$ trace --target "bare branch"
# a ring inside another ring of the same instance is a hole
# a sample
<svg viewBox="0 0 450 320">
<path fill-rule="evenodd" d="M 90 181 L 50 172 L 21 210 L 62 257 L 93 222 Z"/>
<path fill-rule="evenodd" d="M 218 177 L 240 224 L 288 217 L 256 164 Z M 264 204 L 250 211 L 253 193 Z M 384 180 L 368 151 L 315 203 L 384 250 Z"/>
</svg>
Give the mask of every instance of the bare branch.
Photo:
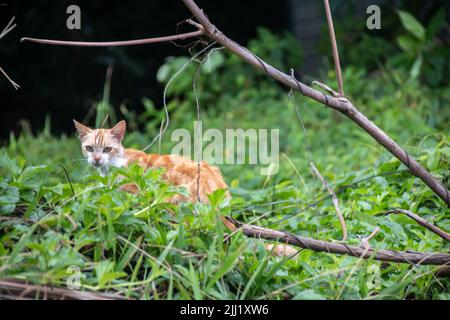
<svg viewBox="0 0 450 320">
<path fill-rule="evenodd" d="M 0 71 L 4 76 L 12 85 L 14 88 L 14 89 L 18 90 L 20 87 L 20 85 L 19 85 L 11 79 L 5 71 L 0 67 Z"/>
<path fill-rule="evenodd" d="M 427 185 L 450 207 L 450 194 L 446 187 L 414 159 L 402 148 L 383 131 L 372 122 L 351 103 L 347 100 L 327 95 L 304 84 L 287 74 L 282 72 L 265 62 L 247 49 L 227 37 L 211 23 L 204 13 L 193 0 L 183 0 L 184 3 L 204 29 L 205 33 L 213 40 L 217 42 L 241 58 L 248 63 L 263 71 L 269 76 L 280 82 L 290 88 L 299 92 L 308 97 L 340 112 L 349 118 L 357 124 L 409 168 L 412 174 L 418 177 Z"/>
<path fill-rule="evenodd" d="M 178 40 L 182 40 L 203 35 L 204 33 L 201 29 L 196 31 L 169 36 L 161 37 L 140 39 L 123 41 L 97 42 L 66 41 L 58 40 L 41 39 L 25 37 L 21 39 L 21 42 L 31 42 L 35 43 L 52 45 L 67 46 L 75 46 L 98 47 L 125 46 L 139 45 L 156 43 L 167 42 Z"/>
<path fill-rule="evenodd" d="M 310 165 L 314 173 L 321 181 L 324 186 L 328 191 L 332 198 L 332 201 L 336 211 L 337 216 L 341 225 L 343 236 L 342 241 L 346 241 L 348 236 L 347 233 L 347 229 L 345 221 L 342 213 L 339 206 L 339 202 L 337 197 L 335 193 L 320 173 L 316 166 L 311 161 Z"/>
<path fill-rule="evenodd" d="M 340 96 L 344 96 L 343 82 L 339 56 L 337 45 L 334 28 L 329 2 L 328 0 L 324 0 L 324 3 L 327 21 L 329 31 L 332 50 L 333 57 L 334 61 L 336 74 L 338 82 L 338 88 Z"/>
<path fill-rule="evenodd" d="M 245 235 L 250 237 L 275 241 L 285 244 L 288 244 L 313 251 L 347 255 L 365 259 L 372 259 L 383 261 L 399 263 L 405 263 L 417 265 L 450 265 L 450 253 L 444 253 L 403 252 L 392 250 L 378 250 L 371 248 L 365 248 L 339 243 L 323 241 L 295 235 L 284 231 L 279 231 L 257 226 L 242 223 L 230 217 L 224 217 L 224 222 L 229 229 L 235 231 L 241 230 Z"/>
<path fill-rule="evenodd" d="M 393 209 L 388 211 L 384 213 L 384 215 L 395 214 L 403 214 L 414 220 L 420 225 L 438 235 L 442 238 L 450 242 L 450 234 L 446 232 L 434 225 L 428 222 L 428 221 L 414 213 L 410 211 L 402 209 Z"/>
</svg>

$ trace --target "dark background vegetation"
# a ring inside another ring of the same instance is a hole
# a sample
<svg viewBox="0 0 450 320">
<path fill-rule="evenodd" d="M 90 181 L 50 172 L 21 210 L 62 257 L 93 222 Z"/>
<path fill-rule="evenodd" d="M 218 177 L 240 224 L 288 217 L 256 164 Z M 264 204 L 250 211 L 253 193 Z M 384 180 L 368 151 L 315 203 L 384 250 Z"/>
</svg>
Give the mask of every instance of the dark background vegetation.
<svg viewBox="0 0 450 320">
<path fill-rule="evenodd" d="M 187 49 L 168 43 L 132 47 L 112 48 L 85 48 L 46 46 L 19 42 L 21 37 L 30 37 L 69 40 L 90 41 L 102 41 L 125 40 L 177 34 L 177 23 L 191 17 L 190 13 L 179 0 L 158 0 L 146 1 L 142 0 L 116 1 L 16 1 L 5 1 L 9 5 L 0 7 L 0 20 L 3 28 L 12 16 L 16 16 L 17 28 L 0 42 L 0 61 L 5 70 L 22 86 L 18 93 L 2 79 L 0 89 L 1 101 L 0 137 L 6 137 L 11 130 L 19 130 L 19 121 L 24 118 L 30 120 L 33 127 L 42 127 L 46 113 L 51 115 L 55 132 L 72 130 L 72 117 L 83 119 L 93 102 L 101 97 L 106 69 L 111 63 L 114 67 L 112 88 L 115 92 L 111 97 L 112 104 L 116 106 L 126 99 L 132 108 L 142 110 L 141 97 L 148 97 L 157 102 L 161 101 L 163 86 L 156 81 L 156 72 L 167 56 L 187 54 Z M 198 1 L 222 30 L 238 42 L 245 43 L 256 35 L 256 26 L 265 26 L 275 32 L 287 28 L 286 10 L 285 1 Z M 77 4 L 81 7 L 82 26 L 81 30 L 67 30 L 66 25 L 66 8 L 71 4 Z M 194 30 L 185 24 L 179 26 L 178 33 Z M 192 39 L 180 43 L 188 46 Z"/>
</svg>

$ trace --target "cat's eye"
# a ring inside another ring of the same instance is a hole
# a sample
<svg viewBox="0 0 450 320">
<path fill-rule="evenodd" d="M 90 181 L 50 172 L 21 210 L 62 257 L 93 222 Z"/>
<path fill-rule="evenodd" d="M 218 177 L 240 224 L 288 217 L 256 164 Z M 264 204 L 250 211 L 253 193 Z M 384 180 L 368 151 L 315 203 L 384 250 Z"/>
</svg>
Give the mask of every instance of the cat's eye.
<svg viewBox="0 0 450 320">
<path fill-rule="evenodd" d="M 93 152 L 94 150 L 92 146 L 86 146 L 85 149 L 89 152 Z"/>
<path fill-rule="evenodd" d="M 103 153 L 108 153 L 112 151 L 112 148 L 110 147 L 106 147 L 103 149 Z"/>
</svg>

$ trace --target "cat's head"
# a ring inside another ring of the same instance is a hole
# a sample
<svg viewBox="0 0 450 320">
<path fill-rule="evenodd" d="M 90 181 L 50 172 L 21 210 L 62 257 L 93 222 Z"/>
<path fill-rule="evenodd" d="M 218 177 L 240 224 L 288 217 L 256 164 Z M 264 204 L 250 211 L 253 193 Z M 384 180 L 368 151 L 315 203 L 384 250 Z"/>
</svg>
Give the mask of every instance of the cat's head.
<svg viewBox="0 0 450 320">
<path fill-rule="evenodd" d="M 120 167 L 125 164 L 124 149 L 122 142 L 126 128 L 126 122 L 123 120 L 117 123 L 116 125 L 109 129 L 102 128 L 100 129 L 92 129 L 74 120 L 73 121 L 78 132 L 81 143 L 82 152 L 88 163 L 98 169 L 101 175 L 106 175 L 110 166 Z"/>
</svg>

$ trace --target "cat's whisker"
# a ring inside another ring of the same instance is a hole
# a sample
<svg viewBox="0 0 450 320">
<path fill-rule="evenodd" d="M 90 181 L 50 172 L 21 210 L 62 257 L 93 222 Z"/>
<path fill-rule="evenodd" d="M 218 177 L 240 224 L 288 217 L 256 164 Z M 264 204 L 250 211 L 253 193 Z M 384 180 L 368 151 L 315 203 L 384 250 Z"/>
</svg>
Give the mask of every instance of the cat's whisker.
<svg viewBox="0 0 450 320">
<path fill-rule="evenodd" d="M 85 161 L 74 161 L 72 162 L 63 164 L 70 167 L 71 166 L 75 166 L 87 164 L 87 162 Z"/>
<path fill-rule="evenodd" d="M 92 168 L 91 165 L 87 164 L 86 164 L 85 168 L 84 166 L 83 177 L 85 177 L 87 175 L 88 171 Z"/>
<path fill-rule="evenodd" d="M 76 162 L 86 161 L 86 159 L 84 158 L 78 158 L 74 159 L 64 161 L 67 163 Z"/>
<path fill-rule="evenodd" d="M 72 175 L 76 174 L 76 173 L 82 165 L 80 164 L 77 165 L 73 167 L 66 167 L 66 168 L 70 175 Z"/>
<path fill-rule="evenodd" d="M 72 174 L 75 178 L 79 179 L 83 179 L 86 175 L 88 170 L 89 170 L 90 166 L 87 162 L 82 162 L 84 163 L 80 163 L 73 169 Z"/>
<path fill-rule="evenodd" d="M 77 169 L 86 167 L 88 165 L 87 163 L 83 163 L 81 162 L 76 164 L 71 168 L 75 170 Z"/>
<path fill-rule="evenodd" d="M 76 171 L 82 167 L 88 165 L 86 161 L 82 161 L 80 160 L 78 161 L 73 161 L 69 163 L 66 163 L 64 164 L 66 168 L 69 172 L 73 172 Z"/>
</svg>

